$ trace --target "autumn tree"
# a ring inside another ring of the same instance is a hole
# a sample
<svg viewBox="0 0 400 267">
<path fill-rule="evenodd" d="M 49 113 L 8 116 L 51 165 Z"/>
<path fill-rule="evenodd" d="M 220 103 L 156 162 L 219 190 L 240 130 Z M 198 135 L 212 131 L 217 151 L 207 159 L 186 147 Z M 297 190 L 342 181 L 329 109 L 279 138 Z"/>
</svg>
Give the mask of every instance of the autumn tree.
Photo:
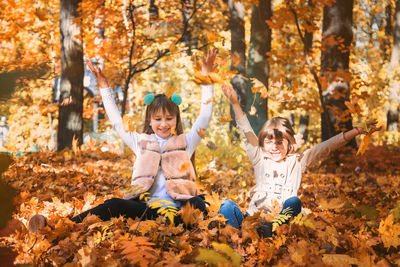
<svg viewBox="0 0 400 267">
<path fill-rule="evenodd" d="M 245 8 L 243 2 L 237 2 L 233 0 L 228 0 L 227 3 L 229 7 L 229 28 L 231 35 L 231 48 L 230 52 L 231 56 L 231 70 L 236 70 L 238 74 L 231 79 L 231 84 L 238 94 L 240 98 L 240 103 L 243 110 L 245 109 L 246 103 L 246 82 L 244 78 L 242 78 L 246 76 L 246 53 L 245 30 Z"/>
<path fill-rule="evenodd" d="M 269 52 L 271 48 L 271 30 L 265 21 L 270 20 L 272 13 L 271 0 L 260 0 L 258 5 L 252 4 L 251 21 L 251 33 L 248 53 L 247 74 L 247 78 L 255 78 L 265 85 L 268 89 L 269 70 L 269 66 L 267 52 Z M 250 114 L 249 121 L 257 135 L 262 126 L 267 119 L 268 115 L 267 106 L 267 98 L 261 98 L 261 95 L 257 93 L 253 94 L 251 85 L 246 88 L 246 113 Z"/>
<path fill-rule="evenodd" d="M 323 99 L 324 111 L 321 115 L 321 134 L 322 140 L 326 140 L 338 133 L 344 130 L 348 130 L 352 128 L 352 121 L 348 114 L 345 102 L 349 100 L 350 92 L 350 82 L 351 76 L 349 70 L 349 63 L 350 47 L 353 37 L 352 25 L 353 25 L 352 13 L 353 7 L 353 0 L 338 0 L 330 5 L 325 5 L 323 13 L 322 43 L 321 62 L 321 79 L 323 87 Z"/>
<path fill-rule="evenodd" d="M 83 56 L 83 49 L 82 42 L 80 38 L 81 30 L 79 26 L 75 21 L 79 16 L 77 10 L 80 0 L 60 0 L 60 22 L 61 44 L 61 69 L 60 92 L 59 119 L 57 141 L 57 149 L 61 150 L 66 147 L 72 147 L 73 138 L 76 138 L 80 144 L 82 144 L 83 134 L 83 120 L 82 116 L 83 110 L 83 77 L 84 73 Z"/>
<path fill-rule="evenodd" d="M 392 31 L 393 37 L 393 44 L 390 61 L 390 68 L 392 73 L 389 88 L 389 96 L 391 103 L 388 108 L 387 115 L 387 130 L 398 131 L 399 115 L 400 93 L 400 85 L 398 72 L 400 60 L 400 1 L 398 0 L 396 2 L 394 21 L 394 30 Z M 389 8 L 389 13 L 387 13 L 388 19 L 388 28 L 390 29 L 392 24 L 390 19 L 391 17 L 391 11 Z M 390 30 L 387 31 L 390 33 Z"/>
</svg>

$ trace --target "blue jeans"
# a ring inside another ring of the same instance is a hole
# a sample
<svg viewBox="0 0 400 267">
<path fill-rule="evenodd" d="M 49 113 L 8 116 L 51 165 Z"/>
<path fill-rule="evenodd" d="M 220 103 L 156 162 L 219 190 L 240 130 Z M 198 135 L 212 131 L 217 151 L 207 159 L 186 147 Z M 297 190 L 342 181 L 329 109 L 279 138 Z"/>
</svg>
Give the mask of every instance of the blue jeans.
<svg viewBox="0 0 400 267">
<path fill-rule="evenodd" d="M 223 215 L 227 220 L 227 224 L 228 224 L 236 228 L 240 229 L 242 224 L 243 219 L 247 216 L 247 214 L 243 215 L 240 210 L 237 204 L 230 200 L 223 200 L 220 208 L 219 213 Z M 294 217 L 298 215 L 301 211 L 302 205 L 300 199 L 296 196 L 288 199 L 284 202 L 283 207 L 280 213 L 281 214 L 285 209 L 290 208 L 294 211 L 291 217 Z M 290 218 L 284 222 L 284 223 L 288 223 L 290 219 Z"/>
</svg>

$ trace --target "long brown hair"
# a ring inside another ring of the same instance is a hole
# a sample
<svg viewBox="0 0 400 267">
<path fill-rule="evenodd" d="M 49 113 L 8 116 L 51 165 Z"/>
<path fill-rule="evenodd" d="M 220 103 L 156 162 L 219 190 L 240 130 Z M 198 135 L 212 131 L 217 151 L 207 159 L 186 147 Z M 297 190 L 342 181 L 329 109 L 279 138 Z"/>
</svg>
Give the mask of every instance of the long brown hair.
<svg viewBox="0 0 400 267">
<path fill-rule="evenodd" d="M 265 122 L 258 136 L 259 147 L 264 147 L 264 139 L 266 138 L 271 139 L 275 139 L 280 140 L 284 138 L 288 140 L 289 146 L 288 153 L 293 152 L 293 146 L 296 142 L 294 136 L 295 134 L 290 122 L 288 119 L 280 117 L 273 117 Z"/>
<path fill-rule="evenodd" d="M 148 134 L 153 134 L 154 132 L 150 124 L 152 115 L 156 113 L 161 109 L 164 113 L 167 112 L 171 115 L 176 117 L 176 125 L 175 130 L 177 135 L 183 134 L 183 126 L 180 114 L 180 110 L 178 106 L 169 98 L 164 94 L 158 94 L 154 96 L 154 99 L 151 104 L 147 105 L 146 109 L 144 126 L 143 133 Z M 197 173 L 195 165 L 195 152 L 192 154 L 191 161 L 197 177 Z"/>
</svg>

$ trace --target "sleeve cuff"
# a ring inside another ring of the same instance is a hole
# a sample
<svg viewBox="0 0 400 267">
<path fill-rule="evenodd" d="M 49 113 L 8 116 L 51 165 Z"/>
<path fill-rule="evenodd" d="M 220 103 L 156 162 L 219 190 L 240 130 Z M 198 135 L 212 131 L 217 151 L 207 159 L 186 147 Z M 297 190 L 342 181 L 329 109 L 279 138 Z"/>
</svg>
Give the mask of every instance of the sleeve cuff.
<svg viewBox="0 0 400 267">
<path fill-rule="evenodd" d="M 244 114 L 240 119 L 236 119 L 237 124 L 239 128 L 239 129 L 243 130 L 244 133 L 248 132 L 252 132 L 253 131 L 251 126 L 247 118 L 246 114 Z"/>
</svg>

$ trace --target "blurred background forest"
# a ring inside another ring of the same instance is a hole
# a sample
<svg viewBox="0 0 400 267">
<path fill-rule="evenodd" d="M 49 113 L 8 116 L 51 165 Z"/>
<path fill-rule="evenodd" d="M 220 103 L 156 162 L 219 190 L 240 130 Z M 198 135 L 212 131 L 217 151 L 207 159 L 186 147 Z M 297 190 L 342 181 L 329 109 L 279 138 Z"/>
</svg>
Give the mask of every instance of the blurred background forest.
<svg viewBox="0 0 400 267">
<path fill-rule="evenodd" d="M 103 68 L 113 87 L 127 127 L 141 131 L 143 112 L 143 96 L 149 92 L 180 93 L 184 100 L 181 108 L 186 125 L 190 126 L 198 114 L 199 86 L 203 77 L 199 77 L 196 66 L 204 52 L 211 47 L 219 48 L 218 71 L 211 78 L 215 83 L 215 110 L 212 124 L 208 130 L 205 144 L 230 144 L 226 132 L 233 131 L 228 101 L 224 98 L 218 84 L 231 82 L 241 97 L 241 103 L 245 109 L 256 132 L 267 117 L 278 115 L 291 118 L 296 131 L 302 133 L 307 145 L 325 140 L 339 131 L 376 119 L 388 128 L 375 137 L 375 142 L 397 144 L 398 138 L 400 35 L 400 1 L 344 0 L 299 0 L 295 1 L 253 0 L 237 2 L 230 0 L 203 1 L 199 0 L 164 1 L 99 0 L 87 1 L 35 1 L 9 0 L 0 2 L 0 73 L 1 98 L 0 103 L 0 115 L 6 117 L 9 130 L 3 151 L 58 150 L 71 146 L 74 136 L 82 145 L 84 136 L 89 135 L 98 140 L 112 140 L 107 150 L 118 149 L 119 145 L 102 110 L 95 79 L 90 75 L 82 58 L 88 58 Z"/>
</svg>

